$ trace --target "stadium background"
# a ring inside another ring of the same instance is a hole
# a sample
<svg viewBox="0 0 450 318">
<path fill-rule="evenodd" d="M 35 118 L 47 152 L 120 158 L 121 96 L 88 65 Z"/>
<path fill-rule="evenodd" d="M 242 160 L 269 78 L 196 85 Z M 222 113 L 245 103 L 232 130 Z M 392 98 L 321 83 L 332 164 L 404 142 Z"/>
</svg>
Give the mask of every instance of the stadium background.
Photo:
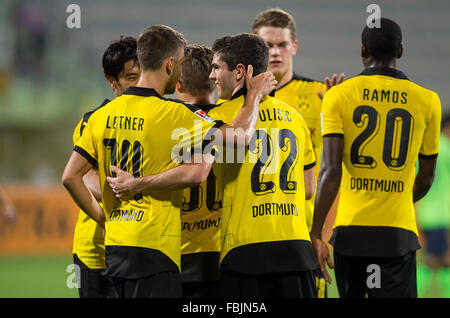
<svg viewBox="0 0 450 318">
<path fill-rule="evenodd" d="M 0 217 L 0 297 L 77 297 L 76 289 L 68 288 L 66 280 L 70 280 L 71 244 L 77 209 L 59 182 L 62 171 L 72 149 L 71 138 L 73 129 L 83 113 L 98 105 L 104 98 L 113 96 L 103 77 L 101 59 L 104 49 L 121 35 L 136 35 L 147 26 L 160 23 L 170 25 L 184 34 L 189 43 L 211 45 L 216 38 L 224 35 L 250 31 L 251 21 L 258 12 L 271 7 L 277 6 L 290 12 L 296 20 L 300 46 L 294 61 L 295 71 L 304 76 L 321 79 L 333 73 L 345 72 L 347 78 L 358 74 L 362 69 L 360 54 L 360 33 L 368 16 L 367 5 L 375 1 L 323 0 L 244 1 L 234 0 L 146 1 L 142 0 L 124 1 L 1 0 L 0 5 L 0 185 L 18 212 L 15 223 L 9 223 Z M 403 28 L 405 53 L 398 66 L 413 80 L 439 93 L 444 111 L 449 111 L 450 75 L 448 60 L 450 56 L 450 2 L 446 0 L 410 0 L 406 1 L 376 1 L 380 5 L 382 15 L 396 20 Z M 72 2 L 81 7 L 81 29 L 68 29 L 66 8 Z M 426 297 L 441 297 L 440 290 L 432 286 L 421 294 Z M 329 292 L 330 297 L 337 297 L 336 286 L 332 285 Z"/>
</svg>

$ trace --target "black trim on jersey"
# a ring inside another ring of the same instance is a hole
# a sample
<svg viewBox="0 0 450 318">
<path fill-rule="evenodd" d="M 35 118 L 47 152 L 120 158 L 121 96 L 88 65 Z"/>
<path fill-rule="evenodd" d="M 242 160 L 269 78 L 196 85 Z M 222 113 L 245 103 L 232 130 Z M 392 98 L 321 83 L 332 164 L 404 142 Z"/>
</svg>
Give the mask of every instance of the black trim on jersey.
<svg viewBox="0 0 450 318">
<path fill-rule="evenodd" d="M 170 258 L 159 250 L 149 248 L 126 246 L 105 246 L 105 257 L 106 269 L 103 274 L 110 277 L 115 277 L 127 279 L 139 279 L 163 272 L 174 272 L 179 273 L 179 268 Z"/>
<path fill-rule="evenodd" d="M 88 121 L 91 115 L 96 111 L 111 101 L 109 99 L 105 99 L 100 106 L 97 107 L 90 111 L 85 113 L 82 118 L 82 123 L 80 127 L 80 136 L 81 136 Z"/>
<path fill-rule="evenodd" d="M 154 96 L 163 99 L 156 91 L 156 90 L 152 88 L 148 88 L 142 87 L 130 86 L 132 87 L 128 87 L 123 93 L 125 95 L 134 95 L 144 97 L 149 97 Z"/>
<path fill-rule="evenodd" d="M 205 105 L 197 104 L 193 104 L 193 105 L 202 110 L 206 112 L 207 113 L 212 109 L 218 105 L 214 104 L 209 104 Z"/>
<path fill-rule="evenodd" d="M 414 232 L 404 229 L 396 227 L 378 226 L 339 226 L 334 229 L 330 242 L 333 246 L 335 251 L 342 255 L 349 256 L 376 257 L 398 257 L 421 248 L 419 243 L 418 238 Z"/>
<path fill-rule="evenodd" d="M 219 278 L 219 268 L 220 252 L 198 252 L 200 253 L 181 254 L 181 268 L 182 282 L 194 282 L 217 281 Z"/>
<path fill-rule="evenodd" d="M 438 157 L 438 154 L 426 155 L 421 154 L 419 153 L 418 157 L 421 159 L 434 159 Z"/>
<path fill-rule="evenodd" d="M 344 136 L 343 134 L 337 133 L 328 133 L 330 134 L 326 134 L 322 136 L 323 138 L 330 137 L 334 137 L 343 138 Z"/>
<path fill-rule="evenodd" d="M 194 113 L 197 111 L 202 110 L 198 105 L 190 104 L 177 99 L 170 99 L 162 97 L 157 93 L 155 89 L 151 88 L 148 88 L 132 86 L 132 87 L 127 88 L 123 94 L 128 95 L 134 95 L 144 97 L 149 97 L 154 96 L 166 101 L 170 101 L 175 102 L 181 104 L 185 106 Z M 212 127 L 215 128 L 219 128 L 224 124 L 222 121 L 218 120 L 214 120 L 216 124 Z M 213 108 L 214 105 L 207 105 L 208 107 L 208 111 Z"/>
<path fill-rule="evenodd" d="M 310 164 L 304 166 L 304 170 L 307 170 L 313 168 L 316 164 L 316 162 L 314 162 Z"/>
<path fill-rule="evenodd" d="M 409 80 L 404 73 L 396 69 L 387 67 L 369 67 L 365 69 L 358 75 L 382 75 L 391 77 L 399 79 L 402 79 Z"/>
<path fill-rule="evenodd" d="M 245 87 L 243 87 L 241 88 L 233 94 L 231 98 L 228 100 L 230 101 L 234 99 L 236 99 L 240 97 L 241 96 L 245 96 L 247 93 L 247 88 Z"/>
<path fill-rule="evenodd" d="M 316 80 L 304 77 L 299 75 L 294 72 L 292 78 L 286 83 L 280 87 L 274 90 L 276 91 L 280 90 L 288 85 L 293 81 L 295 80 L 299 81 L 310 82 L 318 82 L 323 83 L 323 82 Z"/>
<path fill-rule="evenodd" d="M 96 168 L 98 167 L 98 165 L 97 160 L 92 157 L 89 153 L 82 148 L 78 146 L 75 146 L 73 150 L 74 151 L 78 153 L 84 157 L 90 163 Z"/>
<path fill-rule="evenodd" d="M 315 270 L 318 265 L 310 242 L 306 240 L 287 240 L 283 241 L 279 241 L 265 242 L 249 244 L 237 247 L 229 251 L 220 264 L 220 270 L 230 270 L 246 274 L 253 274 L 276 273 Z"/>
</svg>

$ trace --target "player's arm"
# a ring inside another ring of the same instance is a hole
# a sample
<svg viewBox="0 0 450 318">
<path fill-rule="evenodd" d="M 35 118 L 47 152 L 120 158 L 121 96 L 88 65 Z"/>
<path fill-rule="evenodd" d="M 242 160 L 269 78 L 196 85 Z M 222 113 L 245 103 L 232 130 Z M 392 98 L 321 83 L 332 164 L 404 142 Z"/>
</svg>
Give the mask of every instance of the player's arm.
<svg viewBox="0 0 450 318">
<path fill-rule="evenodd" d="M 431 187 L 434 179 L 436 164 L 437 160 L 437 156 L 433 156 L 428 158 L 420 157 L 419 155 L 419 165 L 418 172 L 415 179 L 413 190 L 413 202 L 417 202 L 424 197 Z"/>
<path fill-rule="evenodd" d="M 274 76 L 271 72 L 265 72 L 253 77 L 253 69 L 252 65 L 249 65 L 245 76 L 245 85 L 247 89 L 244 105 L 231 124 L 232 125 L 222 125 L 214 135 L 212 139 L 221 142 L 223 146 L 230 145 L 234 145 L 247 147 L 254 133 L 259 114 L 259 106 L 261 99 L 275 89 L 277 82 Z M 225 135 L 225 139 L 221 137 Z"/>
<path fill-rule="evenodd" d="M 311 167 L 311 168 L 304 170 L 304 174 L 305 192 L 305 198 L 306 200 L 310 200 L 314 195 L 316 186 L 314 170 L 314 167 Z"/>
<path fill-rule="evenodd" d="M 133 176 L 122 170 L 119 171 L 116 167 L 111 167 L 117 174 L 116 178 L 107 177 L 107 181 L 112 189 L 116 196 L 123 199 L 130 198 L 136 193 L 147 193 L 153 191 L 185 188 L 200 184 L 205 181 L 208 175 L 214 161 L 214 157 L 209 154 L 203 154 L 200 160 L 190 164 L 184 164 L 156 175 L 148 176 L 133 180 Z M 244 105 L 233 121 L 231 125 L 223 125 L 212 134 L 211 141 L 217 143 L 221 143 L 221 146 L 231 145 L 235 146 L 248 146 L 254 132 L 258 118 L 259 104 L 262 98 L 274 89 L 277 82 L 272 73 L 268 72 L 252 77 L 253 72 L 253 68 L 250 64 L 246 73 L 245 83 L 247 90 Z"/>
<path fill-rule="evenodd" d="M 322 229 L 327 215 L 335 199 L 339 189 L 342 175 L 342 167 L 343 149 L 344 141 L 342 137 L 330 136 L 325 135 L 323 139 L 323 150 L 315 202 L 313 221 L 311 233 L 311 241 L 319 263 L 320 268 L 327 282 L 331 283 L 331 279 L 325 266 L 326 261 L 329 267 L 333 268 L 327 245 L 322 240 Z"/>
<path fill-rule="evenodd" d="M 83 177 L 93 166 L 90 162 L 77 152 L 73 151 L 71 156 L 63 172 L 62 181 L 63 184 L 79 207 L 89 216 L 97 222 L 104 229 L 105 217 L 102 209 L 93 194 L 88 189 L 83 181 Z"/>
<path fill-rule="evenodd" d="M 112 190 L 115 194 L 117 198 L 124 199 L 131 199 L 135 194 L 140 193 L 146 194 L 153 191 L 166 190 L 172 190 L 186 188 L 201 184 L 207 178 L 214 161 L 214 156 L 210 154 L 206 154 L 200 159 L 203 163 L 195 163 L 194 157 L 191 163 L 186 163 L 158 174 L 139 178 L 135 178 L 133 175 L 114 166 L 111 166 L 111 171 L 115 173 L 117 177 L 107 177 L 107 181 Z"/>
<path fill-rule="evenodd" d="M 102 198 L 101 197 L 101 190 L 98 172 L 98 170 L 94 169 L 90 169 L 83 177 L 83 181 L 86 186 L 89 190 L 94 196 L 98 202 L 101 202 Z"/>
</svg>

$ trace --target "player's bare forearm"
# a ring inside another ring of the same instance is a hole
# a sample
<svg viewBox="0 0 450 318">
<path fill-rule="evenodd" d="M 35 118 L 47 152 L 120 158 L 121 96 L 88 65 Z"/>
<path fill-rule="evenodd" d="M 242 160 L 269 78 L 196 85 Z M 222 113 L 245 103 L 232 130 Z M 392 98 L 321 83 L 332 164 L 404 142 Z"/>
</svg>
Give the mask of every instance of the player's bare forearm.
<svg viewBox="0 0 450 318">
<path fill-rule="evenodd" d="M 90 169 L 83 177 L 83 181 L 86 186 L 89 190 L 94 196 L 98 202 L 101 202 L 102 198 L 101 197 L 101 190 L 98 172 L 96 169 Z"/>
<path fill-rule="evenodd" d="M 342 166 L 343 138 L 337 137 L 325 137 L 324 142 L 323 153 L 321 167 L 318 179 L 317 191 L 316 195 L 312 228 L 310 237 L 321 238 L 322 229 L 327 215 L 338 193 L 342 174 Z"/>
<path fill-rule="evenodd" d="M 246 74 L 245 83 L 247 90 L 244 105 L 229 127 L 225 125 L 220 128 L 222 135 L 225 136 L 224 145 L 235 146 L 233 145 L 244 146 L 248 146 L 254 132 L 258 118 L 259 106 L 261 99 L 275 89 L 277 81 L 271 72 L 262 73 L 252 78 L 253 68 L 250 64 Z"/>
<path fill-rule="evenodd" d="M 111 171 L 115 173 L 117 177 L 107 177 L 107 181 L 109 184 L 116 197 L 124 199 L 133 197 L 137 193 L 149 194 L 153 191 L 182 189 L 197 185 L 205 181 L 208 175 L 214 161 L 214 157 L 211 155 L 203 155 L 199 162 L 195 163 L 186 163 L 158 174 L 139 178 L 136 178 L 131 174 L 116 167 L 112 166 Z"/>
<path fill-rule="evenodd" d="M 310 200 L 314 196 L 316 185 L 315 179 L 314 168 L 309 168 L 311 169 L 304 170 L 304 174 L 305 192 L 305 198 L 306 200 Z"/>
<path fill-rule="evenodd" d="M 93 219 L 103 228 L 105 220 L 104 213 L 93 194 L 87 188 L 83 181 L 83 177 L 93 166 L 83 157 L 77 153 L 73 152 L 67 164 L 63 173 L 62 180 L 63 184 L 74 200 L 77 205 L 89 216 Z"/>
<path fill-rule="evenodd" d="M 431 187 L 434 179 L 436 165 L 437 157 L 432 158 L 426 158 L 428 159 L 419 158 L 419 169 L 417 175 L 415 179 L 413 190 L 413 202 L 417 202 L 425 196 Z"/>
</svg>

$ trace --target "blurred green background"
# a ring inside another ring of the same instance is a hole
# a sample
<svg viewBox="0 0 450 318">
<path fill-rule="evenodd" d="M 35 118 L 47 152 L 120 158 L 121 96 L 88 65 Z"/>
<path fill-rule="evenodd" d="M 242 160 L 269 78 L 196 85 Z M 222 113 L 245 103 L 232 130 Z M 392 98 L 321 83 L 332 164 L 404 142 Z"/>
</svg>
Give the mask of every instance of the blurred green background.
<svg viewBox="0 0 450 318">
<path fill-rule="evenodd" d="M 365 10 L 372 1 L 332 0 L 277 0 L 253 0 L 245 1 L 233 0 L 147 1 L 143 0 L 121 1 L 95 0 L 1 0 L 0 5 L 0 186 L 21 183 L 32 184 L 38 187 L 59 182 L 65 164 L 71 152 L 73 129 L 84 112 L 95 107 L 106 98 L 114 96 L 104 79 L 101 63 L 103 52 L 108 45 L 122 35 L 137 36 L 147 26 L 160 23 L 170 25 L 184 34 L 189 43 L 211 45 L 216 38 L 224 35 L 250 31 L 251 22 L 258 12 L 276 6 L 290 12 L 296 18 L 300 48 L 294 59 L 294 70 L 301 75 L 321 80 L 330 74 L 344 72 L 347 78 L 358 74 L 362 69 L 360 54 L 360 34 L 369 14 Z M 387 1 L 377 1 L 381 8 L 382 15 L 396 20 L 403 29 L 405 53 L 398 66 L 411 79 L 439 93 L 444 112 L 450 111 L 450 71 L 448 64 L 450 53 L 450 2 L 446 0 L 431 0 Z M 11 255 L 0 252 L 0 297 L 77 297 L 76 290 L 67 288 L 67 266 L 72 263 L 71 252 L 69 247 L 67 252 L 60 255 L 21 255 L 20 251 Z M 444 293 L 437 282 L 441 279 L 420 268 L 418 276 L 428 277 L 426 285 L 422 286 L 421 295 L 428 297 L 443 297 Z M 81 29 L 71 29 L 66 26 L 67 5 L 77 3 L 81 9 Z M 333 284 L 329 289 L 329 297 L 338 297 Z"/>
</svg>

